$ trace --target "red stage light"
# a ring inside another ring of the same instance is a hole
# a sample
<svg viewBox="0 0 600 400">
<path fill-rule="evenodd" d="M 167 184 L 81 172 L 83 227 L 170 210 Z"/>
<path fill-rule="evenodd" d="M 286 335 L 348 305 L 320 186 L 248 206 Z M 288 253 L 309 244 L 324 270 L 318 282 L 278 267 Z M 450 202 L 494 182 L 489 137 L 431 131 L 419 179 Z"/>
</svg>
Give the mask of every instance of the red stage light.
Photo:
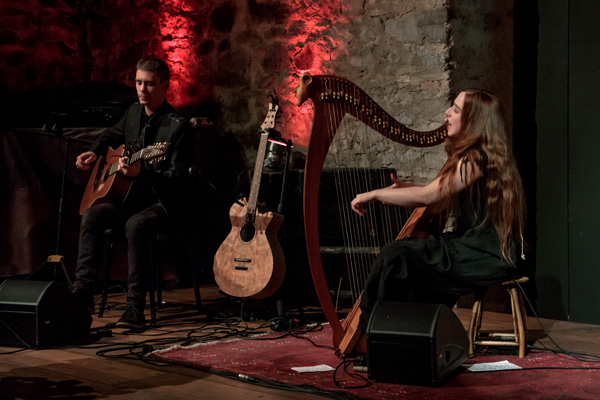
<svg viewBox="0 0 600 400">
<path fill-rule="evenodd" d="M 160 51 L 168 63 L 172 73 L 169 94 L 169 101 L 176 107 L 186 106 L 192 104 L 198 99 L 194 98 L 192 89 L 197 83 L 192 75 L 193 67 L 195 62 L 192 51 L 193 27 L 194 22 L 190 19 L 181 15 L 183 11 L 191 11 L 190 6 L 187 6 L 185 1 L 179 0 L 162 0 L 160 3 L 160 11 L 158 21 L 161 47 Z"/>
<path fill-rule="evenodd" d="M 348 23 L 347 17 L 342 14 L 342 0 L 324 0 L 310 4 L 300 0 L 290 0 L 288 6 L 291 11 L 281 23 L 285 26 L 285 36 L 276 40 L 285 39 L 286 45 L 277 48 L 288 48 L 286 56 L 291 60 L 284 78 L 277 79 L 274 87 L 280 95 L 281 105 L 284 112 L 282 120 L 286 128 L 281 132 L 299 146 L 307 146 L 312 123 L 311 118 L 312 105 L 306 103 L 300 108 L 296 107 L 294 90 L 301 75 L 305 72 L 316 74 L 332 74 L 331 63 L 339 54 L 343 54 L 344 44 L 339 34 L 342 26 Z M 210 83 L 204 82 L 197 72 L 201 62 L 198 58 L 198 49 L 200 38 L 195 37 L 194 31 L 197 23 L 194 17 L 198 6 L 194 1 L 178 0 L 160 0 L 158 19 L 159 28 L 157 40 L 161 47 L 155 49 L 156 54 L 166 59 L 172 71 L 171 87 L 169 93 L 169 101 L 176 107 L 184 107 L 196 105 L 204 101 L 211 90 Z M 281 71 L 271 72 L 282 76 Z"/>
</svg>

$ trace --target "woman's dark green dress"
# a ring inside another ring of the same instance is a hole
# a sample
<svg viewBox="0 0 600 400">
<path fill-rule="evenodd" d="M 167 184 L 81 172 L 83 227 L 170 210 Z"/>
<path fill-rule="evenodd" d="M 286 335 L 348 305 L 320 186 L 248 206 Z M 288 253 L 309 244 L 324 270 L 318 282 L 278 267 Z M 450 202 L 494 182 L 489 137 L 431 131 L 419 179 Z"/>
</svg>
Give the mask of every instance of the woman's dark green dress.
<svg viewBox="0 0 600 400">
<path fill-rule="evenodd" d="M 368 323 L 369 314 L 378 300 L 423 303 L 441 303 L 453 308 L 459 297 L 478 288 L 500 283 L 515 276 L 517 271 L 502 258 L 500 246 L 496 230 L 487 216 L 485 204 L 485 178 L 481 178 L 472 186 L 472 202 L 468 191 L 464 190 L 456 196 L 449 219 L 453 219 L 453 230 L 431 236 L 427 239 L 408 238 L 395 241 L 383 247 L 375 260 L 366 282 L 360 305 L 362 312 L 359 327 L 364 330 Z M 515 245 L 512 256 L 515 261 Z"/>
</svg>

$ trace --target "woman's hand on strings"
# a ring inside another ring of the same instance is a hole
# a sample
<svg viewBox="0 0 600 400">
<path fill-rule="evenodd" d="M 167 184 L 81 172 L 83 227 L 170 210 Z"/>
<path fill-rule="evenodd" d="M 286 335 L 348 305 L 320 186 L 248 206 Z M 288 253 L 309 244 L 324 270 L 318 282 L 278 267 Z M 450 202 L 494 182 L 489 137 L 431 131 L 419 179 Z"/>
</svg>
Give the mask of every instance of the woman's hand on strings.
<svg viewBox="0 0 600 400">
<path fill-rule="evenodd" d="M 405 183 L 404 182 L 399 180 L 394 173 L 391 173 L 390 176 L 393 183 L 388 187 L 391 188 L 399 188 L 403 187 Z"/>
<path fill-rule="evenodd" d="M 365 215 L 367 211 L 365 207 L 366 204 L 378 201 L 376 191 L 372 191 L 359 194 L 352 200 L 351 204 L 352 210 L 361 216 Z M 407 187 L 415 186 L 415 184 L 410 182 L 404 182 L 398 179 L 394 173 L 391 173 L 390 176 L 393 183 L 386 189 L 397 189 Z M 394 205 L 384 201 L 380 201 L 385 205 Z"/>
<path fill-rule="evenodd" d="M 396 188 L 400 188 L 416 186 L 418 185 L 413 182 L 407 182 L 399 180 L 395 174 L 391 172 L 390 176 L 393 183 L 389 186 L 388 187 L 393 189 Z"/>
<path fill-rule="evenodd" d="M 442 183 L 440 176 L 427 185 L 415 184 L 411 182 L 403 182 L 397 179 L 396 175 L 391 175 L 392 181 L 392 185 L 382 188 L 359 194 L 352 200 L 351 205 L 353 211 L 362 216 L 367 212 L 365 205 L 379 200 L 383 204 L 404 207 L 420 207 L 432 205 L 442 199 L 457 193 L 463 190 L 482 175 L 476 163 L 462 162 L 457 165 L 455 172 L 450 175 L 449 182 Z"/>
<path fill-rule="evenodd" d="M 413 182 L 406 182 L 399 180 L 395 174 L 391 172 L 390 176 L 393 183 L 392 184 L 388 186 L 388 188 L 393 189 L 403 188 L 407 187 L 416 186 Z M 382 204 L 387 205 L 392 205 L 392 204 L 382 201 Z"/>
<path fill-rule="evenodd" d="M 364 216 L 367 211 L 364 205 L 376 201 L 376 199 L 373 192 L 366 192 L 357 195 L 351 202 L 351 206 L 352 210 L 361 216 Z"/>
</svg>

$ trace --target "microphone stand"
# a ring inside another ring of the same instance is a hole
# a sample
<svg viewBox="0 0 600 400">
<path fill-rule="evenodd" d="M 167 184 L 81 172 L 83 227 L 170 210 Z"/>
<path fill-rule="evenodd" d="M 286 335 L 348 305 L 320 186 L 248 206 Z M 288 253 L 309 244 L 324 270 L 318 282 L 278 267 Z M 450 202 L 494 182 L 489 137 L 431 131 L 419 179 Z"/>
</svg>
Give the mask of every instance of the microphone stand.
<svg viewBox="0 0 600 400">
<path fill-rule="evenodd" d="M 290 158 L 293 145 L 291 139 L 286 142 L 286 148 L 285 165 L 283 169 L 282 180 L 282 185 L 280 195 L 280 200 L 277 209 L 278 213 L 283 214 L 284 210 L 284 203 L 283 205 L 285 191 L 286 181 L 287 172 L 288 172 Z"/>
<path fill-rule="evenodd" d="M 72 283 L 69 275 L 63 260 L 64 256 L 60 255 L 62 224 L 63 208 L 65 187 L 66 183 L 67 175 L 69 151 L 70 140 L 68 136 L 63 136 L 63 132 L 62 127 L 55 124 L 48 128 L 44 123 L 43 129 L 48 132 L 53 133 L 59 140 L 64 139 L 65 141 L 65 153 L 61 181 L 60 197 L 58 207 L 57 232 L 55 252 L 53 255 L 49 255 L 44 263 L 41 265 L 25 279 L 28 280 L 35 276 L 35 274 L 42 270 L 49 264 L 54 264 L 54 281 L 58 282 L 59 275 L 58 277 L 59 267 L 66 282 L 70 287 Z"/>
<path fill-rule="evenodd" d="M 277 212 L 283 215 L 285 211 L 284 206 L 284 198 L 286 185 L 286 181 L 291 155 L 293 144 L 292 140 L 284 140 L 280 138 L 279 139 L 286 143 L 286 152 L 284 165 L 282 175 L 282 179 L 279 203 L 277 207 Z M 271 323 L 271 329 L 278 332 L 290 329 L 289 321 L 285 321 L 285 311 L 282 297 L 280 295 L 275 302 L 276 310 L 278 319 Z M 298 310 L 301 317 L 303 314 L 303 309 L 302 305 L 298 305 Z"/>
</svg>

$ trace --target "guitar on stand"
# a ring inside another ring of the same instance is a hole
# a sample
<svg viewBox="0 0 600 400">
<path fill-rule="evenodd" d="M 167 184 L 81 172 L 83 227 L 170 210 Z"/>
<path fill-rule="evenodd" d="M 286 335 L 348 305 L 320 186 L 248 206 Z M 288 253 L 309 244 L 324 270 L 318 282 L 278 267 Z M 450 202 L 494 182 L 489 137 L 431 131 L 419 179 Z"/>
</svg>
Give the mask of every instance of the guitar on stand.
<svg viewBox="0 0 600 400">
<path fill-rule="evenodd" d="M 93 205 L 108 201 L 110 199 L 122 201 L 125 199 L 131 187 L 132 181 L 122 174 L 118 173 L 118 162 L 120 158 L 126 155 L 126 149 L 124 144 L 116 149 L 109 148 L 105 157 L 99 158 L 95 164 L 87 184 L 79 209 L 80 215 L 83 215 L 84 211 Z M 164 142 L 160 142 L 147 147 L 131 155 L 126 163 L 130 165 L 141 160 L 146 160 L 151 164 L 164 160 L 169 144 Z"/>
<path fill-rule="evenodd" d="M 278 240 L 277 235 L 284 219 L 283 215 L 269 211 L 265 207 L 258 205 L 258 197 L 264 161 L 269 135 L 276 132 L 274 129 L 278 111 L 277 99 L 273 97 L 273 103 L 269 103 L 269 109 L 266 117 L 260 128 L 261 137 L 255 165 L 249 199 L 243 199 L 233 204 L 230 210 L 231 231 L 219 248 L 215 255 L 213 268 L 215 280 L 221 291 L 233 297 L 244 298 L 262 299 L 273 295 L 279 288 L 283 282 L 286 268 L 284 255 Z"/>
</svg>

